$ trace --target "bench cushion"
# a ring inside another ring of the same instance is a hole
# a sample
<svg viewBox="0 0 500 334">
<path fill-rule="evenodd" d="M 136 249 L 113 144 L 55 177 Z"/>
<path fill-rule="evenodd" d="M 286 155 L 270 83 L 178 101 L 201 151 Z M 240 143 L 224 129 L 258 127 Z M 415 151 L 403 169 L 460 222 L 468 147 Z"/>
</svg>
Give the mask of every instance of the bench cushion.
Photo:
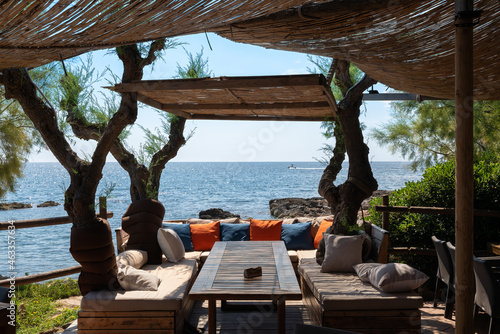
<svg viewBox="0 0 500 334">
<path fill-rule="evenodd" d="M 311 258 L 314 259 L 316 258 L 316 254 L 317 250 L 315 249 L 311 250 L 298 250 L 297 253 L 298 258 L 299 262 L 303 259 Z"/>
<path fill-rule="evenodd" d="M 323 306 L 324 311 L 345 310 L 361 310 L 416 309 L 423 306 L 423 298 L 414 292 L 389 293 L 378 290 L 369 283 L 362 282 L 355 274 L 349 273 L 322 273 L 320 270 L 321 266 L 316 263 L 315 259 L 304 258 L 300 261 L 298 269 L 300 274 L 306 282 L 316 298 Z"/>
<path fill-rule="evenodd" d="M 189 252 L 185 252 L 185 259 L 191 259 L 195 260 L 200 261 L 202 253 L 204 252 L 200 251 L 191 251 Z"/>
<path fill-rule="evenodd" d="M 84 311 L 130 311 L 165 310 L 180 310 L 184 300 L 187 296 L 188 288 L 194 278 L 197 271 L 197 261 L 190 259 L 184 259 L 176 263 L 164 262 L 160 265 L 146 265 L 141 268 L 159 277 L 161 281 L 157 291 L 127 291 L 123 290 L 111 291 L 105 290 L 97 291 L 93 291 L 84 296 L 81 303 L 81 309 Z"/>
</svg>

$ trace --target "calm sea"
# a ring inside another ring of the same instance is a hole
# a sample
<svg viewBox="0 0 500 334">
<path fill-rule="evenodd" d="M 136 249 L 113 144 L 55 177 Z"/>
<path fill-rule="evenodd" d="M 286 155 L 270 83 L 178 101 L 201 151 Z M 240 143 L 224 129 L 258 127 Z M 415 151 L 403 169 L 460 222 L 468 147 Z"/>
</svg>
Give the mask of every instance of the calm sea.
<svg viewBox="0 0 500 334">
<path fill-rule="evenodd" d="M 163 173 L 159 199 L 166 208 L 165 220 L 198 217 L 199 211 L 211 208 L 220 208 L 238 214 L 242 217 L 271 218 L 268 203 L 270 199 L 292 197 L 318 197 L 317 186 L 323 170 L 322 164 L 315 162 L 172 162 L 167 164 Z M 77 265 L 69 253 L 70 224 L 63 225 L 23 229 L 16 230 L 15 237 L 16 261 L 14 266 L 18 276 L 23 276 L 27 273 L 33 274 Z M 15 193 L 9 194 L 2 201 L 38 204 L 51 200 L 62 204 L 64 200 L 64 190 L 69 184 L 69 175 L 58 163 L 29 163 L 25 170 L 25 177 L 19 182 Z M 121 223 L 120 219 L 130 202 L 128 176 L 117 163 L 109 163 L 105 166 L 98 195 L 102 194 L 107 185 L 116 184 L 108 202 L 108 211 L 114 212 L 114 218 L 109 219 L 112 229 L 120 227 Z M 417 180 L 421 177 L 421 173 L 413 173 L 407 169 L 407 162 L 372 162 L 372 168 L 381 190 L 393 190 L 404 186 L 405 182 Z M 0 221 L 17 220 L 67 216 L 61 204 L 55 207 L 0 211 Z M 0 274 L 5 275 L 9 272 L 7 231 L 0 231 Z M 347 165 L 345 165 L 338 179 L 339 183 L 346 179 Z M 287 169 L 291 163 L 298 169 Z"/>
</svg>

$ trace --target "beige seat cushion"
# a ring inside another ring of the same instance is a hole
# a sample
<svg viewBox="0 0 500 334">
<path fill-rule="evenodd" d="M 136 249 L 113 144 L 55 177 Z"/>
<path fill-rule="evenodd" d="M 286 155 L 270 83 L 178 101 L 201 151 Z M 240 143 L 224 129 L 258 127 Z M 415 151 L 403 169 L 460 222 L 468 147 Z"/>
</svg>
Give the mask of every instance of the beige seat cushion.
<svg viewBox="0 0 500 334">
<path fill-rule="evenodd" d="M 316 298 L 323 306 L 325 311 L 342 310 L 366 310 L 399 309 L 416 309 L 423 306 L 423 301 L 422 297 L 413 292 L 390 293 L 381 291 L 375 288 L 369 283 L 365 283 L 360 280 L 356 274 L 348 273 L 322 273 L 320 270 L 321 266 L 316 263 L 314 259 L 301 259 L 298 269 L 301 276 L 303 277 Z"/>
<path fill-rule="evenodd" d="M 128 311 L 179 310 L 182 306 L 184 299 L 188 297 L 188 288 L 194 278 L 197 271 L 197 261 L 190 259 L 184 259 L 176 263 L 164 262 L 160 265 L 146 265 L 141 268 L 157 276 L 161 281 L 157 291 L 127 291 L 123 290 L 111 291 L 105 290 L 97 291 L 93 291 L 84 296 L 81 303 L 81 309 L 84 311 Z"/>
<path fill-rule="evenodd" d="M 297 253 L 299 262 L 303 260 L 301 259 L 308 259 L 310 258 L 315 259 L 317 250 L 315 249 L 311 250 L 298 250 Z"/>
<path fill-rule="evenodd" d="M 201 256 L 202 252 L 203 251 L 191 251 L 189 252 L 185 252 L 185 259 L 191 259 L 195 260 L 200 261 Z"/>
<path fill-rule="evenodd" d="M 293 250 L 289 250 L 287 251 L 291 262 L 295 264 L 298 263 L 299 259 L 298 256 L 297 251 Z"/>
<path fill-rule="evenodd" d="M 200 259 L 201 263 L 204 263 L 208 257 L 210 253 L 210 251 L 203 251 L 200 256 Z"/>
</svg>

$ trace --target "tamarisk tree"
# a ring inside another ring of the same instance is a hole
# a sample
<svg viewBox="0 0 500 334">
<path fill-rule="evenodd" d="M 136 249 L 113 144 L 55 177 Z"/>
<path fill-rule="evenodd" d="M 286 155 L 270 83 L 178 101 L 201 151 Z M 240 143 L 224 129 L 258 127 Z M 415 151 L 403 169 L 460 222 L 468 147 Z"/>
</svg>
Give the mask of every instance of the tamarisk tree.
<svg viewBox="0 0 500 334">
<path fill-rule="evenodd" d="M 369 160 L 369 148 L 364 142 L 363 134 L 359 120 L 360 108 L 362 104 L 363 92 L 377 82 L 365 74 L 358 82 L 353 82 L 350 72 L 351 62 L 334 59 L 331 66 L 334 74 L 334 83 L 343 95 L 338 104 L 338 110 L 334 126 L 335 145 L 333 149 L 333 155 L 325 169 L 319 183 L 318 191 L 329 203 L 334 219 L 333 225 L 329 232 L 336 234 L 349 234 L 353 227 L 357 228 L 357 214 L 363 200 L 367 198 L 377 189 L 378 185 L 373 175 Z M 337 186 L 334 183 L 347 155 L 349 159 L 349 167 L 347 181 Z M 324 240 L 318 249 L 317 259 L 321 263 L 324 255 Z"/>
<path fill-rule="evenodd" d="M 127 131 L 121 136 L 115 139 L 110 148 L 110 152 L 128 174 L 130 179 L 130 189 L 131 203 L 122 218 L 122 228 L 129 236 L 127 243 L 129 249 L 139 249 L 148 252 L 148 263 L 154 264 L 161 263 L 162 253 L 157 241 L 157 231 L 162 226 L 165 210 L 162 203 L 158 201 L 161 175 L 166 164 L 177 155 L 180 148 L 187 142 L 183 134 L 186 122 L 185 118 L 159 111 L 160 115 L 161 127 L 155 131 L 141 126 L 146 135 L 146 142 L 142 144 L 137 152 L 127 146 L 125 142 Z M 92 71 L 88 68 L 81 70 L 77 70 L 75 76 L 71 73 L 63 78 L 63 94 L 64 98 L 61 107 L 67 111 L 67 122 L 76 136 L 81 139 L 100 142 L 110 113 L 105 110 L 114 107 L 108 98 L 105 108 L 99 107 L 99 102 L 94 100 L 88 108 L 78 108 L 79 97 L 88 95 L 87 91 L 92 89 L 88 74 Z M 182 78 L 196 78 L 210 75 L 207 66 L 207 61 L 203 59 L 203 51 L 194 56 L 188 53 L 189 65 L 185 68 L 178 65 L 178 76 Z M 145 49 L 143 44 L 132 45 L 126 48 L 119 47 L 115 49 L 119 57 L 123 57 L 124 53 L 131 49 L 138 58 L 147 57 L 156 52 L 161 52 L 178 45 L 175 41 L 157 40 L 151 44 L 149 50 Z"/>
<path fill-rule="evenodd" d="M 89 161 L 82 159 L 72 148 L 68 139 L 58 126 L 57 111 L 51 104 L 40 95 L 27 70 L 20 68 L 11 68 L 2 70 L 6 98 L 13 98 L 17 100 L 42 137 L 46 145 L 69 174 L 71 182 L 65 192 L 65 200 L 64 207 L 72 221 L 73 225 L 71 232 L 71 246 L 70 251 L 75 259 L 82 264 L 82 271 L 79 278 L 80 289 L 84 295 L 91 290 L 106 288 L 112 288 L 116 286 L 116 274 L 117 270 L 111 231 L 108 222 L 104 219 L 99 219 L 95 212 L 95 196 L 107 155 L 126 126 L 134 123 L 137 117 L 137 95 L 133 93 L 122 93 L 119 107 L 109 120 L 105 126 L 101 128 L 101 135 Z M 142 57 L 136 46 L 122 46 L 118 54 L 124 68 L 121 82 L 130 82 L 142 79 L 144 67 L 151 64 L 155 60 L 157 50 L 161 49 L 163 43 L 152 43 L 146 57 Z M 78 107 L 84 102 L 77 99 L 65 101 L 69 109 Z"/>
<path fill-rule="evenodd" d="M 124 170 L 128 173 L 130 180 L 130 194 L 132 202 L 144 199 L 158 199 L 161 175 L 166 164 L 177 155 L 180 148 L 184 145 L 191 135 L 184 137 L 186 118 L 171 114 L 163 111 L 159 111 L 161 125 L 153 131 L 141 126 L 146 138 L 145 143 L 137 150 L 128 147 L 125 142 L 128 132 L 125 132 L 113 142 L 110 152 Z M 94 106 L 84 109 L 79 109 L 76 102 L 82 95 L 86 95 L 83 90 L 91 88 L 92 81 L 85 73 L 89 73 L 91 69 L 78 69 L 75 74 L 70 73 L 63 78 L 62 90 L 65 103 L 60 106 L 67 111 L 67 122 L 76 136 L 81 139 L 99 141 L 102 137 L 110 113 L 105 111 L 106 108 L 115 109 L 114 103 L 108 103 L 108 107 L 100 107 L 98 101 L 94 101 Z M 208 68 L 208 61 L 203 59 L 203 50 L 194 56 L 187 52 L 188 64 L 184 67 L 177 65 L 177 77 L 185 79 L 205 77 L 212 75 Z M 156 41 L 148 51 L 140 44 L 128 47 L 134 49 L 137 54 L 148 52 L 163 52 L 179 44 L 174 41 Z M 120 56 L 125 50 L 119 46 L 115 52 Z"/>
</svg>

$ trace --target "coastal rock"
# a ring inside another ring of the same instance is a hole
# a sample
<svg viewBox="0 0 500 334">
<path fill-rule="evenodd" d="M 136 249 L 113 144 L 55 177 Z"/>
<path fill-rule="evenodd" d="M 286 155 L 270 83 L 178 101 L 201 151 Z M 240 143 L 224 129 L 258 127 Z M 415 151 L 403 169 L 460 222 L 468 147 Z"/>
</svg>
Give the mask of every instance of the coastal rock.
<svg viewBox="0 0 500 334">
<path fill-rule="evenodd" d="M 368 210 L 369 206 L 371 200 L 377 197 L 381 197 L 385 195 L 389 195 L 393 192 L 392 191 L 386 190 L 377 190 L 373 192 L 372 196 L 371 196 L 363 201 L 362 204 L 362 210 Z"/>
<path fill-rule="evenodd" d="M 39 207 L 49 207 L 58 206 L 61 204 L 54 201 L 47 201 L 42 203 L 36 206 Z"/>
<path fill-rule="evenodd" d="M 240 218 L 240 215 L 234 214 L 230 212 L 222 210 L 221 208 L 212 208 L 207 210 L 199 212 L 199 218 L 202 219 L 223 219 L 237 217 L 235 218 Z"/>
<path fill-rule="evenodd" d="M 315 217 L 331 215 L 331 211 L 326 199 L 319 197 L 306 199 L 300 198 L 295 198 L 273 199 L 269 201 L 270 212 L 273 217 L 278 218 L 312 217 Z M 362 202 L 362 210 L 364 211 L 368 210 L 369 204 L 372 199 L 376 197 L 380 197 L 384 195 L 388 195 L 393 191 L 381 190 L 376 190 L 372 196 Z"/>
<path fill-rule="evenodd" d="M 270 212 L 273 217 L 278 218 L 312 217 L 331 215 L 331 211 L 326 200 L 320 197 L 306 199 L 300 198 L 295 198 L 273 199 L 269 201 Z"/>
<path fill-rule="evenodd" d="M 11 203 L 0 203 L 0 210 L 4 211 L 9 210 L 19 209 L 32 208 L 32 205 L 30 204 L 26 204 L 17 202 L 13 202 Z"/>
</svg>

